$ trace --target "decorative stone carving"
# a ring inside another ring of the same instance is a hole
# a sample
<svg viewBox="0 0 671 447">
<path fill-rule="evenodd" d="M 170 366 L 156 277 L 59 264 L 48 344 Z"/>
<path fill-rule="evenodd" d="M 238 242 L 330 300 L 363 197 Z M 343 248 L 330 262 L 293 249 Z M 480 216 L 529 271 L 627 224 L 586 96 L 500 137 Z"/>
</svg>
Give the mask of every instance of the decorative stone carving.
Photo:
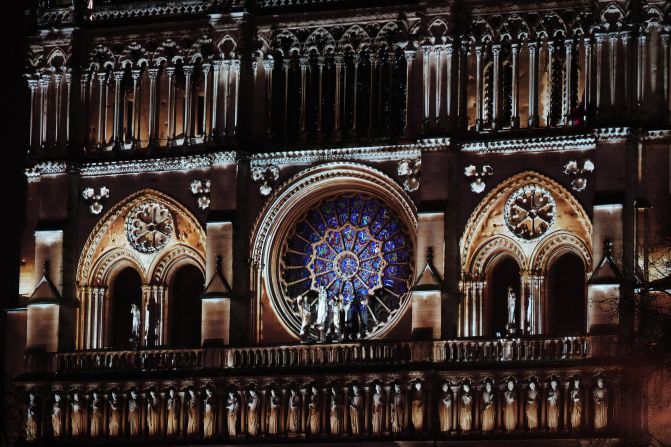
<svg viewBox="0 0 671 447">
<path fill-rule="evenodd" d="M 168 390 L 168 395 L 166 401 L 166 432 L 167 436 L 174 436 L 179 434 L 179 422 L 180 418 L 179 399 L 173 387 Z"/>
<path fill-rule="evenodd" d="M 190 387 L 187 391 L 186 403 L 187 413 L 187 420 L 186 435 L 194 435 L 198 434 L 199 430 L 198 419 L 199 421 L 199 411 L 198 398 L 194 389 Z"/>
<path fill-rule="evenodd" d="M 25 437 L 27 441 L 32 441 L 38 439 L 38 409 L 36 401 L 36 395 L 32 390 L 28 394 L 28 399 L 26 419 L 25 426 Z"/>
<path fill-rule="evenodd" d="M 598 377 L 596 386 L 593 391 L 594 409 L 594 426 L 595 430 L 600 431 L 606 429 L 608 424 L 608 392 L 604 385 L 604 381 L 602 377 Z"/>
<path fill-rule="evenodd" d="M 545 234 L 554 222 L 556 211 L 556 204 L 554 199 L 548 190 L 536 184 L 530 184 L 522 187 L 511 194 L 505 205 L 504 212 L 504 220 L 510 231 L 516 236 L 526 240 L 533 240 Z"/>
<path fill-rule="evenodd" d="M 548 429 L 552 432 L 557 431 L 559 427 L 560 405 L 560 392 L 557 379 L 554 378 L 550 380 L 550 387 L 547 393 L 547 423 Z"/>
<path fill-rule="evenodd" d="M 238 427 L 238 417 L 240 404 L 237 392 L 234 390 L 229 390 L 226 402 L 227 428 L 228 435 L 231 437 L 236 437 L 238 433 L 237 429 Z"/>
<path fill-rule="evenodd" d="M 495 392 L 493 389 L 493 385 L 491 380 L 487 380 L 484 384 L 484 388 L 481 397 L 481 430 L 484 432 L 490 432 L 495 428 L 496 420 L 496 403 Z"/>
<path fill-rule="evenodd" d="M 154 389 L 149 391 L 146 397 L 146 403 L 147 413 L 146 417 L 147 423 L 147 427 L 149 436 L 155 436 L 159 434 L 161 425 L 160 421 L 161 407 L 161 401 L 159 397 Z"/>
<path fill-rule="evenodd" d="M 422 382 L 418 380 L 413 385 L 413 389 L 411 399 L 411 420 L 414 432 L 420 432 L 424 430 L 424 407 L 425 393 L 422 387 Z"/>
<path fill-rule="evenodd" d="M 103 186 L 97 189 L 97 193 L 93 187 L 87 187 L 83 189 L 82 194 L 82 198 L 88 205 L 90 213 L 94 215 L 97 215 L 101 213 L 103 209 L 103 203 L 109 196 L 110 191 L 107 187 Z"/>
<path fill-rule="evenodd" d="M 104 403 L 98 391 L 93 391 L 92 396 L 90 408 L 91 408 L 90 427 L 90 436 L 94 438 L 103 436 L 103 421 Z"/>
<path fill-rule="evenodd" d="M 277 392 L 275 388 L 270 388 L 270 396 L 268 400 L 267 427 L 267 433 L 271 435 L 275 435 L 279 433 L 281 403 L 281 399 Z"/>
<path fill-rule="evenodd" d="M 473 398 L 471 392 L 469 383 L 463 383 L 461 387 L 461 392 L 459 406 L 459 427 L 461 431 L 466 433 L 471 431 L 472 427 L 473 416 L 473 412 L 472 408 L 473 404 Z"/>
<path fill-rule="evenodd" d="M 397 171 L 398 176 L 402 178 L 403 182 L 402 184 L 405 191 L 409 192 L 413 192 L 418 190 L 420 186 L 421 166 L 421 159 L 405 159 L 398 162 Z"/>
<path fill-rule="evenodd" d="M 52 434 L 54 438 L 60 438 L 62 435 L 65 410 L 62 399 L 62 396 L 60 392 L 54 392 L 54 401 L 52 407 L 51 418 L 52 430 Z"/>
<path fill-rule="evenodd" d="M 168 241 L 173 234 L 174 230 L 173 218 L 169 210 L 164 206 L 157 202 L 145 202 L 138 205 L 129 212 L 126 221 L 126 231 L 128 240 L 133 248 L 142 253 L 153 253 L 158 251 L 165 246 Z"/>
<path fill-rule="evenodd" d="M 486 187 L 485 179 L 493 174 L 494 171 L 491 165 L 485 165 L 477 166 L 472 164 L 465 167 L 464 174 L 467 178 L 472 179 L 470 184 L 470 188 L 473 193 L 478 194 L 482 193 Z"/>
<path fill-rule="evenodd" d="M 207 439 L 213 437 L 216 432 L 216 398 L 212 389 L 209 386 L 205 388 L 205 395 L 203 403 L 203 438 Z"/>
<path fill-rule="evenodd" d="M 376 383 L 374 387 L 375 388 L 373 398 L 371 413 L 371 427 L 373 435 L 378 435 L 382 433 L 383 429 L 384 409 L 386 400 L 384 394 L 381 384 Z"/>
<path fill-rule="evenodd" d="M 584 405 L 582 399 L 579 378 L 576 377 L 571 380 L 569 393 L 570 417 L 570 428 L 573 430 L 580 430 L 582 425 L 582 417 Z"/>
<path fill-rule="evenodd" d="M 310 434 L 315 435 L 319 434 L 320 430 L 321 408 L 321 401 L 317 387 L 315 385 L 311 386 L 310 395 L 308 399 L 308 423 Z"/>
<path fill-rule="evenodd" d="M 595 168 L 593 162 L 589 159 L 584 159 L 580 160 L 569 160 L 564 166 L 564 173 L 572 178 L 571 183 L 572 189 L 578 192 L 583 191 L 587 185 L 587 179 L 586 175 L 593 172 Z"/>
<path fill-rule="evenodd" d="M 343 422 L 344 416 L 343 399 L 342 395 L 336 387 L 332 386 L 330 389 L 331 396 L 330 397 L 330 431 L 331 435 L 338 436 L 344 431 Z"/>
<path fill-rule="evenodd" d="M 259 193 L 265 197 L 269 196 L 272 192 L 275 184 L 279 178 L 280 171 L 278 167 L 274 165 L 270 165 L 268 166 L 256 166 L 252 167 L 251 172 L 252 180 L 257 183 L 260 183 L 259 188 Z"/>
<path fill-rule="evenodd" d="M 503 426 L 506 431 L 514 431 L 517 427 L 517 418 L 518 408 L 517 391 L 515 388 L 515 382 L 513 378 L 506 379 L 506 389 L 503 394 Z"/>
<path fill-rule="evenodd" d="M 129 394 L 128 399 L 128 429 L 130 437 L 135 437 L 140 435 L 141 423 L 141 415 L 139 397 L 136 389 L 132 389 Z"/>
<path fill-rule="evenodd" d="M 391 401 L 390 405 L 391 405 L 390 411 L 391 427 L 393 433 L 399 433 L 404 431 L 405 399 L 399 383 L 395 383 L 393 386 Z"/>
<path fill-rule="evenodd" d="M 259 416 L 261 407 L 261 403 L 260 398 L 254 389 L 250 389 L 248 393 L 247 402 L 247 433 L 251 436 L 257 436 L 259 433 L 260 423 Z"/>
<path fill-rule="evenodd" d="M 352 435 L 359 435 L 361 431 L 364 407 L 364 398 L 358 385 L 353 383 L 352 388 L 352 393 L 349 399 L 349 410 L 351 429 Z"/>
<path fill-rule="evenodd" d="M 205 180 L 193 180 L 190 185 L 191 192 L 196 199 L 197 203 L 199 209 L 204 210 L 210 207 L 210 189 L 211 183 L 209 179 Z"/>
<path fill-rule="evenodd" d="M 539 404 L 540 394 L 537 388 L 536 380 L 530 380 L 526 392 L 526 405 L 525 412 L 527 423 L 527 428 L 530 430 L 537 430 L 539 425 Z"/>
<path fill-rule="evenodd" d="M 86 435 L 85 421 L 84 404 L 80 398 L 79 392 L 75 391 L 72 396 L 70 407 L 71 437 L 78 437 Z"/>
<path fill-rule="evenodd" d="M 452 427 L 452 408 L 453 404 L 452 399 L 452 395 L 449 382 L 442 382 L 440 394 L 439 392 L 438 408 L 439 428 L 442 433 L 446 433 L 450 431 Z"/>
<path fill-rule="evenodd" d="M 288 401 L 287 422 L 287 433 L 291 435 L 295 435 L 299 432 L 300 428 L 300 417 L 301 401 L 300 397 L 293 387 L 290 389 L 290 393 Z"/>
<path fill-rule="evenodd" d="M 117 392 L 113 390 L 108 403 L 109 407 L 109 413 L 108 432 L 110 437 L 117 437 L 120 435 L 121 427 L 121 419 L 122 409 L 120 400 Z"/>
<path fill-rule="evenodd" d="M 134 302 L 131 306 L 131 339 L 137 342 L 139 340 L 140 332 L 141 318 L 141 314 L 139 308 Z"/>
</svg>

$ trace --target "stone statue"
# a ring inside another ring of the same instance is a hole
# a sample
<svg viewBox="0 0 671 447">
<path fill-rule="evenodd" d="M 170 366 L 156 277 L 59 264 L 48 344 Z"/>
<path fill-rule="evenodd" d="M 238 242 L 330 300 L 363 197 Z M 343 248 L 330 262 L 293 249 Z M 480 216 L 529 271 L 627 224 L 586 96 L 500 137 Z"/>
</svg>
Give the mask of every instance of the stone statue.
<svg viewBox="0 0 671 447">
<path fill-rule="evenodd" d="M 71 405 L 71 413 L 70 417 L 71 421 L 71 436 L 76 437 L 85 436 L 84 406 L 82 402 L 79 397 L 79 393 L 75 392 L 73 395 Z"/>
<path fill-rule="evenodd" d="M 364 407 L 364 398 L 361 394 L 358 384 L 352 384 L 352 394 L 349 399 L 349 408 L 351 431 L 352 435 L 359 435 L 361 432 L 362 419 Z"/>
<path fill-rule="evenodd" d="M 134 389 L 130 391 L 130 396 L 128 400 L 128 422 L 129 432 L 131 437 L 135 437 L 140 435 L 140 423 L 141 419 L 140 410 L 140 406 L 137 391 Z"/>
<path fill-rule="evenodd" d="M 132 328 L 131 333 L 131 339 L 135 340 L 139 340 L 140 335 L 140 331 L 141 317 L 140 311 L 137 305 L 133 303 L 131 306 Z"/>
<path fill-rule="evenodd" d="M 111 391 L 111 397 L 109 401 L 109 414 L 108 433 L 109 437 L 117 437 L 120 435 L 121 427 L 121 413 L 122 409 L 120 400 L 118 399 L 118 395 L 116 391 Z"/>
<path fill-rule="evenodd" d="M 510 285 L 508 288 L 507 300 L 508 318 L 508 326 L 513 329 L 515 325 L 515 311 L 516 303 L 517 299 L 512 287 Z"/>
<path fill-rule="evenodd" d="M 146 346 L 155 346 L 157 341 L 157 330 L 158 326 L 157 321 L 156 303 L 153 298 L 149 297 L 146 302 L 145 313 L 145 323 L 144 332 L 145 342 Z"/>
<path fill-rule="evenodd" d="M 368 332 L 368 303 L 370 292 L 366 295 L 362 295 L 360 298 L 358 307 L 359 321 L 359 338 L 362 339 L 366 337 Z"/>
<path fill-rule="evenodd" d="M 297 304 L 300 312 L 301 320 L 300 337 L 302 341 L 306 341 L 308 336 L 309 327 L 311 320 L 311 312 L 309 298 L 306 293 L 297 297 Z"/>
<path fill-rule="evenodd" d="M 51 418 L 52 426 L 52 433 L 54 438 L 60 438 L 62 435 L 62 431 L 64 411 L 62 399 L 61 394 L 57 391 L 54 395 L 54 402 L 52 408 Z"/>
<path fill-rule="evenodd" d="M 249 389 L 249 395 L 247 401 L 247 433 L 251 436 L 257 436 L 259 433 L 259 411 L 261 406 L 260 399 L 258 395 L 254 389 Z"/>
<path fill-rule="evenodd" d="M 290 434 L 297 434 L 300 429 L 300 412 L 301 404 L 300 397 L 297 393 L 295 389 L 291 388 L 290 393 L 288 404 L 287 423 L 287 432 Z"/>
<path fill-rule="evenodd" d="M 198 420 L 199 418 L 199 411 L 198 400 L 194 389 L 189 388 L 187 398 L 187 435 L 194 435 L 198 434 L 199 430 Z"/>
<path fill-rule="evenodd" d="M 331 434 L 336 436 L 341 434 L 343 431 L 343 400 L 341 395 L 335 387 L 331 387 L 330 423 Z"/>
<path fill-rule="evenodd" d="M 308 410 L 309 424 L 310 434 L 315 435 L 319 434 L 320 429 L 321 407 L 321 401 L 319 395 L 319 390 L 314 386 L 312 386 L 308 404 Z"/>
<path fill-rule="evenodd" d="M 559 427 L 560 403 L 560 392 L 557 380 L 553 379 L 550 382 L 550 388 L 547 394 L 547 421 L 548 429 L 552 432 L 557 431 Z"/>
<path fill-rule="evenodd" d="M 594 428 L 598 431 L 604 430 L 607 426 L 608 420 L 608 393 L 604 383 L 603 378 L 599 377 L 597 380 L 597 385 L 593 392 L 594 406 Z"/>
<path fill-rule="evenodd" d="M 403 394 L 401 390 L 400 384 L 394 384 L 394 388 L 391 403 L 391 412 L 390 416 L 392 428 L 392 432 L 397 433 L 404 431 L 404 420 L 405 400 Z"/>
<path fill-rule="evenodd" d="M 536 387 L 536 384 L 533 380 L 529 382 L 527 391 L 526 396 L 526 408 L 525 412 L 527 421 L 527 428 L 530 430 L 536 430 L 539 424 L 538 415 L 539 405 L 538 401 L 540 396 Z"/>
<path fill-rule="evenodd" d="M 452 418 L 451 420 L 452 412 L 452 395 L 449 387 L 449 383 L 445 382 L 442 385 L 438 405 L 439 405 L 438 412 L 440 431 L 444 433 L 451 431 Z"/>
<path fill-rule="evenodd" d="M 147 407 L 147 414 L 146 416 L 148 432 L 149 436 L 155 436 L 160 434 L 160 423 L 161 405 L 159 397 L 157 395 L 155 390 L 151 390 L 147 396 L 146 409 Z"/>
<path fill-rule="evenodd" d="M 103 416 L 104 404 L 98 392 L 94 391 L 92 395 L 91 408 L 90 431 L 90 437 L 95 438 L 103 436 Z"/>
<path fill-rule="evenodd" d="M 570 425 L 572 430 L 578 430 L 581 428 L 583 408 L 583 404 L 582 399 L 580 393 L 580 386 L 578 378 L 574 378 L 573 382 L 573 386 L 569 394 L 570 400 Z"/>
<path fill-rule="evenodd" d="M 274 388 L 270 390 L 270 396 L 268 404 L 267 423 L 267 433 L 271 435 L 275 435 L 279 433 L 280 417 L 281 402 L 281 398 L 277 394 L 276 390 Z"/>
<path fill-rule="evenodd" d="M 38 437 L 37 406 L 35 393 L 31 391 L 28 396 L 27 414 L 26 421 L 25 430 L 26 440 L 31 441 L 36 440 Z"/>
<path fill-rule="evenodd" d="M 459 427 L 462 432 L 469 432 L 472 428 L 472 407 L 473 401 L 471 393 L 469 384 L 465 383 L 461 385 L 462 387 L 459 406 Z"/>
<path fill-rule="evenodd" d="M 239 400 L 236 392 L 232 390 L 228 392 L 228 396 L 226 404 L 227 420 L 227 425 L 228 435 L 231 437 L 237 437 L 237 426 L 239 406 Z"/>
<path fill-rule="evenodd" d="M 514 431 L 517 427 L 517 417 L 518 405 L 514 380 L 510 379 L 506 383 L 506 390 L 504 391 L 503 414 L 503 423 L 505 431 Z"/>
<path fill-rule="evenodd" d="M 492 387 L 491 381 L 487 381 L 485 384 L 485 388 L 482 392 L 481 428 L 483 432 L 490 432 L 495 428 L 496 416 L 495 393 Z"/>
<path fill-rule="evenodd" d="M 205 389 L 205 396 L 203 404 L 203 437 L 207 439 L 213 437 L 215 433 L 216 429 L 216 425 L 215 408 L 216 398 L 212 390 L 208 386 Z"/>
<path fill-rule="evenodd" d="M 418 432 L 423 431 L 424 427 L 424 392 L 422 388 L 422 384 L 419 380 L 414 383 L 414 389 L 411 402 L 411 419 L 414 431 Z"/>
<path fill-rule="evenodd" d="M 328 296 L 326 290 L 324 286 L 320 286 L 318 295 L 317 306 L 317 315 L 315 323 L 315 328 L 319 331 L 320 337 L 320 341 L 324 341 L 325 332 L 327 328 L 327 323 L 329 311 Z"/>
<path fill-rule="evenodd" d="M 166 403 L 167 421 L 167 425 L 166 430 L 167 436 L 176 436 L 179 432 L 179 401 L 175 391 L 172 387 L 168 391 L 168 395 Z"/>
<path fill-rule="evenodd" d="M 372 426 L 372 432 L 374 435 L 383 433 L 382 432 L 384 413 L 385 397 L 383 393 L 382 386 L 379 384 L 375 384 L 375 391 L 373 395 L 371 424 Z"/>
</svg>

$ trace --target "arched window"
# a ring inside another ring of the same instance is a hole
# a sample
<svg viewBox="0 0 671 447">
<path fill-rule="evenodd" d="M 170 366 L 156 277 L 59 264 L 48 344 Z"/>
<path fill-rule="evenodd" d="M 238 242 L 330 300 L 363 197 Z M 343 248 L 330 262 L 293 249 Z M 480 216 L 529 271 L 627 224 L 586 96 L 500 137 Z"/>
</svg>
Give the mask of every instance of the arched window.
<svg viewBox="0 0 671 447">
<path fill-rule="evenodd" d="M 507 305 L 508 287 L 511 287 L 518 298 L 516 310 L 516 315 L 519 315 L 520 279 L 520 269 L 516 261 L 511 256 L 503 255 L 494 260 L 487 273 L 487 289 L 485 314 L 487 319 L 485 325 L 486 331 L 485 335 L 493 336 L 506 334 L 506 325 L 508 321 L 508 309 Z M 519 322 L 519 317 L 515 320 Z"/>
<path fill-rule="evenodd" d="M 196 266 L 188 264 L 176 271 L 172 279 L 169 292 L 170 318 L 170 335 L 169 339 L 172 347 L 177 348 L 192 348 L 200 346 L 201 336 L 201 305 L 200 298 L 203 292 L 204 280 L 202 273 Z"/>
<path fill-rule="evenodd" d="M 548 323 L 548 333 L 555 335 L 577 334 L 585 332 L 586 322 L 586 297 L 584 264 L 581 258 L 573 253 L 567 253 L 558 258 L 549 268 L 547 279 L 548 304 L 546 308 L 546 316 Z"/>
<path fill-rule="evenodd" d="M 132 324 L 131 305 L 135 304 L 141 309 L 142 287 L 142 281 L 140 276 L 132 267 L 127 267 L 117 274 L 111 284 L 110 297 L 111 314 L 107 322 L 111 337 L 107 346 L 123 349 L 132 346 L 130 341 Z"/>
</svg>

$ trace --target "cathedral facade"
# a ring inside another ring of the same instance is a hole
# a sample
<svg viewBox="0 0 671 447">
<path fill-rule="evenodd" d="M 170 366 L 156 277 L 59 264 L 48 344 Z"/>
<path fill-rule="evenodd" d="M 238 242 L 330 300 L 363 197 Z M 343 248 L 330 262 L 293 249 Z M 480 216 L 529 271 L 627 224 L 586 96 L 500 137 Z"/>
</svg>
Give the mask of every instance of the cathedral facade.
<svg viewBox="0 0 671 447">
<path fill-rule="evenodd" d="M 41 2 L 28 11 L 26 74 L 30 113 L 26 118 L 26 224 L 21 236 L 19 305 L 7 310 L 7 372 L 17 402 L 7 419 L 18 445 L 312 444 L 501 445 L 629 445 L 669 438 L 668 416 L 650 407 L 650 395 L 671 397 L 640 371 L 629 343 L 640 331 L 639 313 L 626 310 L 641 295 L 661 301 L 669 285 L 653 288 L 670 273 L 651 265 L 667 265 L 671 212 L 671 7 L 658 0 L 439 1 L 273 0 L 95 1 Z"/>
</svg>

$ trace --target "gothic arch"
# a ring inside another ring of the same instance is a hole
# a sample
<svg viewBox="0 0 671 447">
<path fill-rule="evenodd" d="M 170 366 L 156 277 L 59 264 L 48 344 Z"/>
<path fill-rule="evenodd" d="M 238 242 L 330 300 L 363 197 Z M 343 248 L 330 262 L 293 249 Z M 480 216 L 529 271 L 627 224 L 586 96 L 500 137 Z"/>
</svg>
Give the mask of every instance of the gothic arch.
<svg viewBox="0 0 671 447">
<path fill-rule="evenodd" d="M 526 268 L 526 261 L 524 252 L 520 244 L 508 236 L 496 236 L 480 246 L 469 268 L 470 273 L 480 279 L 484 278 L 486 271 L 494 258 L 502 254 L 508 255 L 516 261 L 522 270 Z"/>
<path fill-rule="evenodd" d="M 587 271 L 589 271 L 592 264 L 591 248 L 581 239 L 569 232 L 560 230 L 553 233 L 544 238 L 536 248 L 530 260 L 529 266 L 531 271 L 544 274 L 555 260 L 567 252 L 573 253 L 582 259 Z"/>
<path fill-rule="evenodd" d="M 189 246 L 182 244 L 178 244 L 168 250 L 155 260 L 150 269 L 152 273 L 151 282 L 157 284 L 168 284 L 171 278 L 178 269 L 184 265 L 189 264 L 196 266 L 205 277 L 205 260 L 201 253 Z"/>
<path fill-rule="evenodd" d="M 142 261 L 131 251 L 121 247 L 117 247 L 105 252 L 95 263 L 92 276 L 93 280 L 89 285 L 100 286 L 105 286 L 109 284 L 114 277 L 116 273 L 126 267 L 130 267 L 137 271 L 144 282 L 148 282 L 147 273 L 146 269 L 142 265 Z"/>
</svg>

